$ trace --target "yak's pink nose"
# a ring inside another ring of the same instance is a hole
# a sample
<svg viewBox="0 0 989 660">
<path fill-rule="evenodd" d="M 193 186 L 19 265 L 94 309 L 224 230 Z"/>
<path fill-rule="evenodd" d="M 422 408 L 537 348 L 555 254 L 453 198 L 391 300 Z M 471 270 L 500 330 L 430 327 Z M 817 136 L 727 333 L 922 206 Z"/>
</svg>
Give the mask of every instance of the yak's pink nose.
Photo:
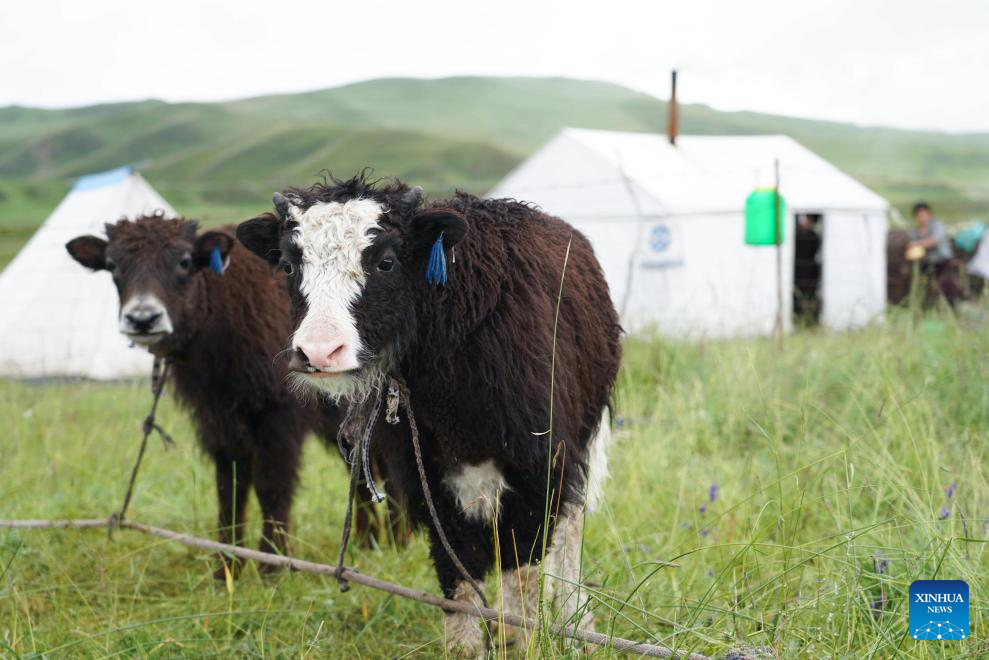
<svg viewBox="0 0 989 660">
<path fill-rule="evenodd" d="M 310 366 L 323 371 L 335 371 L 348 368 L 343 365 L 344 357 L 347 352 L 345 343 L 339 339 L 330 340 L 300 341 L 295 348 L 302 353 Z"/>
</svg>

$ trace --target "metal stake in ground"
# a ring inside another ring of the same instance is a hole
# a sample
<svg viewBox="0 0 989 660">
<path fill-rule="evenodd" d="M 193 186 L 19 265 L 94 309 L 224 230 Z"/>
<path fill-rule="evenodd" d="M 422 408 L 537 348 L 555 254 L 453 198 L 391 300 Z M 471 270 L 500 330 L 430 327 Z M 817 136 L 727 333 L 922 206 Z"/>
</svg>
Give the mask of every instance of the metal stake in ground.
<svg viewBox="0 0 989 660">
<path fill-rule="evenodd" d="M 166 448 L 173 447 L 174 443 L 171 437 L 155 420 L 157 408 L 164 386 L 168 371 L 168 363 L 162 358 L 156 357 L 152 366 L 151 381 L 151 388 L 153 396 L 151 408 L 142 425 L 142 438 L 137 458 L 132 470 L 129 482 L 121 508 L 110 516 L 107 528 L 108 532 L 108 538 L 112 539 L 113 532 L 124 519 L 133 493 L 137 475 L 145 453 L 149 435 L 153 429 L 159 434 Z"/>
</svg>

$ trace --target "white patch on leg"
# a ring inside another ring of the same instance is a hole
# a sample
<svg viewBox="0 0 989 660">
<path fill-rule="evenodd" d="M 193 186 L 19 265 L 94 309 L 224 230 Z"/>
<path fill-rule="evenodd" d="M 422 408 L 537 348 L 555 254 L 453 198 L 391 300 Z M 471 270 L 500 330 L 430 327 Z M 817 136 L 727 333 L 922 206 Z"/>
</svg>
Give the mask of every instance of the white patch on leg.
<svg viewBox="0 0 989 660">
<path fill-rule="evenodd" d="M 608 456 L 612 440 L 611 423 L 609 411 L 607 407 L 602 414 L 600 424 L 590 443 L 587 469 L 586 498 L 586 508 L 588 512 L 596 512 L 603 501 L 605 485 L 609 475 Z"/>
<path fill-rule="evenodd" d="M 538 567 L 530 565 L 523 565 L 517 569 L 505 571 L 501 574 L 500 589 L 502 613 L 515 615 L 535 622 L 537 614 L 540 575 Z M 505 641 L 513 641 L 516 647 L 516 655 L 524 657 L 534 630 L 514 626 L 504 625 Z"/>
<path fill-rule="evenodd" d="M 457 472 L 447 475 L 443 483 L 456 499 L 465 517 L 470 520 L 492 523 L 498 511 L 498 504 L 501 492 L 510 489 L 502 473 L 496 466 L 492 458 L 476 465 L 463 464 Z"/>
<path fill-rule="evenodd" d="M 552 603 L 559 622 L 573 624 L 585 630 L 593 630 L 593 617 L 586 607 L 588 598 L 585 590 L 581 588 L 581 564 L 583 521 L 583 509 L 569 505 L 564 505 L 557 520 L 552 539 L 552 544 L 545 561 L 545 571 L 551 575 L 547 576 L 545 597 Z"/>
<path fill-rule="evenodd" d="M 485 656 L 485 646 L 483 633 L 479 618 L 465 613 L 454 612 L 445 614 L 444 626 L 447 651 L 452 658 L 479 658 Z M 453 600 L 467 602 L 479 608 L 482 604 L 480 598 L 471 585 L 464 581 L 459 581 L 456 586 Z"/>
</svg>

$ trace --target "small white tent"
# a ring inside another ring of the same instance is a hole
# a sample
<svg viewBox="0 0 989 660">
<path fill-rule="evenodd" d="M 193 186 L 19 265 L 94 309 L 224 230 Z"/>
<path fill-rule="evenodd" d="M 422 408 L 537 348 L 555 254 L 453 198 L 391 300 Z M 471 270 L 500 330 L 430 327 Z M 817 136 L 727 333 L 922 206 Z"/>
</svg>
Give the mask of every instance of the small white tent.
<svg viewBox="0 0 989 660">
<path fill-rule="evenodd" d="M 24 378 L 83 377 L 97 379 L 117 379 L 149 374 L 152 357 L 143 349 L 131 348 L 117 329 L 117 294 L 108 273 L 93 274 L 77 263 L 66 253 L 65 244 L 74 237 L 84 234 L 104 235 L 103 223 L 160 210 L 170 217 L 176 215 L 165 200 L 133 168 L 121 168 L 80 178 L 65 198 L 0 276 L 0 296 L 4 310 L 0 318 L 0 375 Z"/>
<path fill-rule="evenodd" d="M 834 329 L 850 329 L 881 317 L 885 306 L 885 250 L 888 202 L 787 136 L 681 136 L 673 147 L 664 135 L 576 129 L 564 130 L 512 172 L 490 194 L 534 202 L 548 212 L 568 220 L 590 240 L 603 267 L 613 299 L 628 331 L 655 329 L 668 336 L 706 338 L 767 334 L 773 330 L 777 309 L 775 248 L 744 245 L 744 209 L 747 196 L 759 185 L 773 184 L 774 161 L 780 160 L 781 191 L 787 205 L 782 249 L 784 317 L 787 328 L 791 327 L 795 214 L 815 214 L 821 218 L 821 324 Z"/>
</svg>

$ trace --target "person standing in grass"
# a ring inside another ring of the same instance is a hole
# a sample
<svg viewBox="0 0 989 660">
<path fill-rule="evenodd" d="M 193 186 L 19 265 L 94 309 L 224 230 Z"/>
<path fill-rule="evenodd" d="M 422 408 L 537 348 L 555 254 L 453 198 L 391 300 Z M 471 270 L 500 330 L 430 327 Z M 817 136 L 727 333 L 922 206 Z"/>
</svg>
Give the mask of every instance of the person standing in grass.
<svg viewBox="0 0 989 660">
<path fill-rule="evenodd" d="M 953 309 L 960 296 L 961 291 L 951 266 L 953 253 L 947 233 L 942 223 L 934 217 L 930 205 L 921 201 L 914 204 L 912 211 L 916 226 L 908 249 L 918 247 L 925 249 L 921 270 L 936 282 L 941 292 Z"/>
</svg>

